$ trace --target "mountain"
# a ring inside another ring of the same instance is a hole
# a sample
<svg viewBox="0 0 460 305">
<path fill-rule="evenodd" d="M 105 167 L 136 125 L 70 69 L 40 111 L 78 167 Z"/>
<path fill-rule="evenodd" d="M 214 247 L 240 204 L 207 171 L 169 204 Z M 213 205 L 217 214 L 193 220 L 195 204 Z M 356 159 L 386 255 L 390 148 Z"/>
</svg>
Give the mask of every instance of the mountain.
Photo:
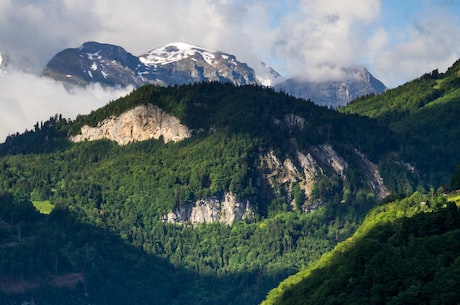
<svg viewBox="0 0 460 305">
<path fill-rule="evenodd" d="M 150 51 L 137 57 L 118 46 L 93 42 L 86 42 L 81 47 L 67 49 L 55 55 L 49 62 L 44 70 L 43 75 L 62 81 L 75 84 L 85 84 L 96 82 L 109 86 L 130 86 L 137 87 L 147 84 L 170 85 L 178 85 L 190 83 L 210 81 L 229 82 L 236 85 L 257 84 L 259 80 L 253 69 L 246 64 L 238 61 L 234 55 L 206 49 L 185 43 L 172 43 Z M 260 81 L 266 84 L 270 84 L 272 80 L 280 76 L 274 70 L 270 71 L 268 67 L 263 67 L 270 72 L 264 74 Z"/>
<path fill-rule="evenodd" d="M 85 85 L 94 82 L 109 86 L 133 86 L 137 87 L 146 83 L 138 76 L 147 68 L 142 63 L 139 58 L 129 53 L 121 47 L 107 44 L 102 44 L 95 42 L 88 42 L 77 48 L 71 48 L 63 50 L 54 56 L 48 63 L 43 72 L 44 75 L 66 83 Z"/>
<path fill-rule="evenodd" d="M 340 184 L 347 180 L 346 171 L 358 165 L 365 187 L 378 198 L 382 198 L 388 193 L 375 163 L 395 146 L 391 134 L 372 122 L 364 119 L 342 116 L 333 110 L 325 110 L 305 101 L 293 98 L 281 93 L 259 87 L 247 86 L 236 88 L 232 85 L 204 84 L 174 88 L 165 88 L 150 86 L 140 88 L 130 95 L 93 112 L 89 115 L 79 116 L 77 120 L 67 125 L 68 135 L 62 130 L 56 130 L 56 126 L 64 119 L 55 117 L 44 124 L 34 126 L 35 130 L 20 136 L 9 136 L 0 148 L 0 154 L 4 154 L 49 151 L 56 145 L 65 147 L 71 143 L 106 139 L 123 145 L 151 139 L 160 139 L 164 142 L 178 142 L 217 130 L 247 134 L 256 138 L 262 138 L 267 146 L 265 154 L 253 156 L 270 169 L 265 169 L 261 172 L 273 172 L 269 176 L 276 179 L 264 182 L 283 191 L 292 202 L 292 188 L 296 183 L 304 193 L 310 205 L 314 205 L 313 192 L 315 180 L 321 176 L 341 180 Z M 383 135 L 387 134 L 387 139 L 374 139 L 372 131 Z M 277 153 L 279 144 L 286 146 L 283 153 Z M 351 154 L 348 161 L 342 154 Z M 46 142 L 42 141 L 41 136 L 47 138 Z M 263 116 L 260 109 L 264 109 Z"/>
<path fill-rule="evenodd" d="M 157 77 L 165 84 L 182 84 L 209 81 L 230 82 L 236 85 L 257 84 L 257 79 L 254 70 L 244 63 L 239 62 L 234 55 L 229 54 L 218 51 L 214 51 L 188 44 L 182 43 L 173 43 L 150 51 L 140 56 L 140 60 L 148 67 L 158 75 Z"/>
<path fill-rule="evenodd" d="M 310 82 L 298 78 L 284 79 L 279 73 L 262 61 L 251 67 L 241 62 L 233 55 L 219 51 L 212 50 L 181 42 L 171 43 L 159 48 L 151 50 L 137 57 L 126 51 L 122 47 L 94 42 L 86 42 L 81 47 L 67 49 L 55 55 L 48 63 L 42 74 L 67 83 L 84 85 L 95 82 L 108 86 L 132 86 L 136 88 L 146 84 L 153 84 L 165 86 L 214 81 L 227 82 L 238 85 L 256 84 L 271 87 L 297 97 L 334 108 L 344 105 L 361 96 L 381 93 L 386 89 L 384 85 L 374 77 L 363 67 L 343 69 L 346 78 L 341 81 L 332 81 Z"/>
<path fill-rule="evenodd" d="M 290 78 L 274 86 L 276 90 L 282 91 L 297 97 L 314 101 L 315 103 L 333 108 L 337 108 L 345 105 L 357 98 L 364 96 L 379 94 L 386 90 L 385 85 L 377 79 L 364 67 L 356 67 L 352 68 L 343 69 L 345 76 L 343 80 L 333 81 L 327 81 L 317 82 L 304 80 L 300 77 Z"/>
<path fill-rule="evenodd" d="M 446 194 L 424 195 L 417 192 L 407 198 L 401 199 L 378 206 L 371 211 L 355 234 L 347 240 L 337 245 L 335 249 L 307 268 L 283 281 L 277 288 L 271 291 L 262 305 L 333 304 L 456 304 L 460 297 L 460 292 L 457 287 L 460 282 L 460 262 L 458 256 L 460 249 L 460 211 L 455 202 L 459 196 L 448 198 Z"/>
<path fill-rule="evenodd" d="M 458 301 L 458 211 L 452 201 L 459 202 L 458 194 L 445 194 L 437 181 L 451 181 L 450 187 L 458 186 L 460 169 L 452 176 L 451 164 L 458 164 L 458 120 L 454 120 L 458 103 L 459 66 L 457 62 L 445 73 L 434 72 L 380 95 L 362 98 L 336 111 L 260 85 L 235 86 L 229 83 L 209 82 L 175 86 L 143 86 L 125 96 L 72 121 L 56 115 L 21 134 L 9 136 L 0 148 L 0 304 L 7 304 L 173 304 L 259 304 L 274 287 L 267 304 L 294 304 L 308 302 L 343 304 L 378 303 L 415 304 L 426 303 L 449 304 Z"/>
<path fill-rule="evenodd" d="M 416 187 L 418 183 L 396 153 L 398 145 L 387 128 L 368 118 L 343 114 L 261 86 L 237 86 L 213 82 L 167 87 L 143 86 L 130 94 L 71 122 L 57 115 L 22 134 L 9 137 L 0 147 L 0 182 L 6 198 L 0 218 L 1 275 L 9 285 L 0 286 L 0 299 L 24 301 L 24 297 L 42 298 L 40 303 L 121 304 L 129 298 L 140 304 L 149 304 L 151 296 L 149 287 L 160 287 L 165 291 L 157 303 L 168 304 L 185 300 L 190 304 L 256 304 L 285 277 L 302 269 L 353 233 L 369 209 L 390 192 L 398 192 L 404 186 Z M 25 221 L 31 202 L 38 207 L 55 207 L 48 218 Z M 144 277 L 142 270 L 151 264 L 162 270 Z M 73 278 L 68 285 L 58 286 L 67 278 Z M 135 263 L 132 270 L 121 262 Z M 109 255 L 111 247 L 120 253 Z M 30 258 L 12 261 L 10 257 Z M 19 292 L 12 292 L 13 287 L 20 287 Z M 90 228 L 83 228 L 78 224 L 88 224 Z M 66 233 L 74 227 L 76 232 Z"/>
</svg>

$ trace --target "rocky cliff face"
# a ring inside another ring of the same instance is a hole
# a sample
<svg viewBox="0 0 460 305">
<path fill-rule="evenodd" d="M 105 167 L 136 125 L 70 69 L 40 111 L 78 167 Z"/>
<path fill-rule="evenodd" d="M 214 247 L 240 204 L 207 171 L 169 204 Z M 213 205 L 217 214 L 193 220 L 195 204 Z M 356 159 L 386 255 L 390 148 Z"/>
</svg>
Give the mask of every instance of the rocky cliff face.
<svg viewBox="0 0 460 305">
<path fill-rule="evenodd" d="M 321 205 L 321 200 L 315 200 L 312 195 L 316 182 L 320 177 L 336 175 L 345 182 L 348 178 L 345 171 L 349 166 L 345 160 L 328 144 L 324 144 L 311 147 L 308 152 L 304 152 L 296 151 L 295 158 L 281 158 L 272 151 L 260 157 L 260 165 L 264 170 L 263 179 L 267 181 L 271 189 L 276 191 L 290 200 L 292 208 L 299 206 L 305 211 L 309 211 L 317 208 Z M 364 174 L 365 183 L 367 183 L 369 190 L 375 194 L 376 198 L 382 199 L 389 194 L 384 184 L 376 165 L 369 161 L 363 154 L 356 150 L 355 152 L 361 160 L 361 168 Z M 293 188 L 297 184 L 305 196 L 305 202 L 299 204 L 294 201 Z"/>
<path fill-rule="evenodd" d="M 81 134 L 74 136 L 69 139 L 74 142 L 89 141 L 102 139 L 106 139 L 114 141 L 121 145 L 124 145 L 133 142 L 142 141 L 150 139 L 160 139 L 161 136 L 165 142 L 171 141 L 175 142 L 191 137 L 190 130 L 175 117 L 168 114 L 155 105 L 148 104 L 135 107 L 117 117 L 112 117 L 104 120 L 95 127 L 91 127 L 86 125 L 81 128 Z"/>
<path fill-rule="evenodd" d="M 294 185 L 298 184 L 305 195 L 305 198 L 309 201 L 314 186 L 315 178 L 322 172 L 321 168 L 309 153 L 305 154 L 297 151 L 297 160 L 291 160 L 289 157 L 283 160 L 276 155 L 272 150 L 268 153 L 260 158 L 261 165 L 265 170 L 263 174 L 263 179 L 268 182 L 271 189 L 278 193 L 277 195 L 283 195 L 288 198 L 291 198 L 291 204 L 295 206 L 293 199 L 292 193 Z"/>
<path fill-rule="evenodd" d="M 215 198 L 200 199 L 192 204 L 183 204 L 162 217 L 164 222 L 176 224 L 188 224 L 195 225 L 201 223 L 224 223 L 230 225 L 237 221 L 254 218 L 254 214 L 248 201 L 244 200 L 238 201 L 232 193 L 226 193 L 223 199 Z"/>
<path fill-rule="evenodd" d="M 358 155 L 361 160 L 361 167 L 363 171 L 366 178 L 367 183 L 369 187 L 375 194 L 377 199 L 381 200 L 390 194 L 390 193 L 386 187 L 376 165 L 371 162 L 367 159 L 365 155 L 357 150 L 355 150 L 356 154 Z"/>
<path fill-rule="evenodd" d="M 344 169 L 348 166 L 342 158 L 337 155 L 330 145 L 325 144 L 313 147 L 311 152 L 304 153 L 296 150 L 296 159 L 289 158 L 281 159 L 272 151 L 260 158 L 261 165 L 265 170 L 264 177 L 273 190 L 277 190 L 283 193 L 287 198 L 291 198 L 291 204 L 295 206 L 293 195 L 293 188 L 296 183 L 304 193 L 306 201 L 303 205 L 305 211 L 316 205 L 311 196 L 313 191 L 315 182 L 318 177 L 322 175 L 326 175 L 331 169 L 341 175 Z"/>
</svg>

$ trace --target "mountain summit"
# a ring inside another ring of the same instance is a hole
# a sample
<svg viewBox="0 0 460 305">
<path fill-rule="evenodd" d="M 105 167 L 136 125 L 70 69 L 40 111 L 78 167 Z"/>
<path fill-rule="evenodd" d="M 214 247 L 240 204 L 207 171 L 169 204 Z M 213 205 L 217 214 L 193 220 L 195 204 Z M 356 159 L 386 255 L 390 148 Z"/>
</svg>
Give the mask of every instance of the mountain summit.
<svg viewBox="0 0 460 305">
<path fill-rule="evenodd" d="M 86 85 L 90 83 L 100 83 L 106 86 L 122 86 L 120 87 L 133 86 L 137 87 L 146 83 L 138 76 L 145 68 L 138 58 L 121 47 L 108 44 L 103 44 L 96 42 L 87 42 L 78 48 L 72 48 L 66 49 L 56 54 L 48 63 L 43 72 L 44 75 L 66 83 L 81 85 Z"/>
<path fill-rule="evenodd" d="M 160 81 L 166 84 L 182 84 L 194 82 L 212 81 L 227 82 L 237 85 L 257 84 L 257 78 L 253 69 L 246 64 L 237 60 L 235 56 L 230 54 L 203 48 L 191 44 L 176 42 L 152 50 L 144 54 L 139 57 L 142 63 L 146 66 L 148 71 Z"/>
</svg>

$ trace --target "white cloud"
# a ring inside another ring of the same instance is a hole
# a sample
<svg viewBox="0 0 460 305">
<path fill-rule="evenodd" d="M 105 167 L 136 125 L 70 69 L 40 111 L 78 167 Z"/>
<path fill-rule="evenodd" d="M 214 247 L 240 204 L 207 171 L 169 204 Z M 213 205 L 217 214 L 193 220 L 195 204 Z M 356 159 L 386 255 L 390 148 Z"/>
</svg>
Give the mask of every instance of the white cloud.
<svg viewBox="0 0 460 305">
<path fill-rule="evenodd" d="M 297 11 L 281 20 L 281 28 L 275 46 L 277 56 L 287 56 L 286 68 L 290 73 L 304 76 L 311 79 L 337 78 L 342 76 L 340 67 L 356 64 L 355 60 L 361 53 L 361 49 L 364 41 L 363 34 L 360 28 L 367 26 L 375 19 L 379 12 L 379 1 L 375 0 L 344 1 L 324 0 L 305 0 L 300 3 Z"/>
<path fill-rule="evenodd" d="M 0 74 L 0 120 L 0 142 L 4 141 L 7 135 L 18 132 L 22 133 L 26 129 L 32 129 L 35 123 L 41 121 L 45 121 L 56 114 L 61 114 L 66 118 L 74 119 L 77 114 L 85 114 L 104 105 L 110 101 L 127 94 L 132 89 L 105 89 L 98 85 L 92 86 L 85 88 L 76 88 L 70 92 L 64 88 L 62 84 L 52 80 L 27 73 L 15 71 L 8 71 L 10 72 Z"/>
<path fill-rule="evenodd" d="M 380 77 L 385 80 L 388 86 L 393 87 L 402 83 L 420 76 L 425 73 L 438 68 L 441 73 L 454 63 L 454 61 L 460 58 L 460 49 L 458 45 L 460 38 L 459 18 L 446 11 L 442 6 L 428 11 L 424 10 L 414 18 L 413 22 L 395 32 L 391 32 L 381 28 L 375 33 L 370 41 L 368 52 L 374 72 Z"/>
</svg>

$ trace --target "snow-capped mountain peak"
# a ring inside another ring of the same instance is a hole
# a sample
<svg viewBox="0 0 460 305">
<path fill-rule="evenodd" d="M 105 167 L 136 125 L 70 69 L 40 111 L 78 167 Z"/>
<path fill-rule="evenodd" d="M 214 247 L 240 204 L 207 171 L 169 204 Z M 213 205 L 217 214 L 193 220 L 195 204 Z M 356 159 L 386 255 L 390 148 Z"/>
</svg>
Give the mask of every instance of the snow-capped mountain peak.
<svg viewBox="0 0 460 305">
<path fill-rule="evenodd" d="M 154 49 L 144 54 L 139 57 L 141 61 L 146 65 L 164 65 L 179 61 L 184 59 L 191 58 L 195 58 L 199 57 L 206 61 L 210 65 L 214 65 L 217 58 L 221 57 L 224 59 L 229 59 L 234 61 L 235 57 L 233 55 L 227 54 L 217 51 L 204 48 L 194 45 L 186 43 L 178 42 L 174 42 L 166 45 L 159 48 Z"/>
<path fill-rule="evenodd" d="M 187 43 L 175 42 L 152 50 L 140 56 L 135 56 L 118 46 L 93 42 L 87 42 L 78 48 L 67 49 L 55 55 L 48 64 L 43 74 L 50 77 L 68 82 L 79 84 L 87 84 L 93 82 L 98 82 L 104 85 L 124 87 L 130 85 L 137 87 L 141 85 L 152 83 L 160 85 L 177 85 L 189 83 L 208 81 L 230 82 L 236 85 L 258 84 L 254 70 L 246 64 L 238 61 L 234 55 L 208 49 Z"/>
</svg>

